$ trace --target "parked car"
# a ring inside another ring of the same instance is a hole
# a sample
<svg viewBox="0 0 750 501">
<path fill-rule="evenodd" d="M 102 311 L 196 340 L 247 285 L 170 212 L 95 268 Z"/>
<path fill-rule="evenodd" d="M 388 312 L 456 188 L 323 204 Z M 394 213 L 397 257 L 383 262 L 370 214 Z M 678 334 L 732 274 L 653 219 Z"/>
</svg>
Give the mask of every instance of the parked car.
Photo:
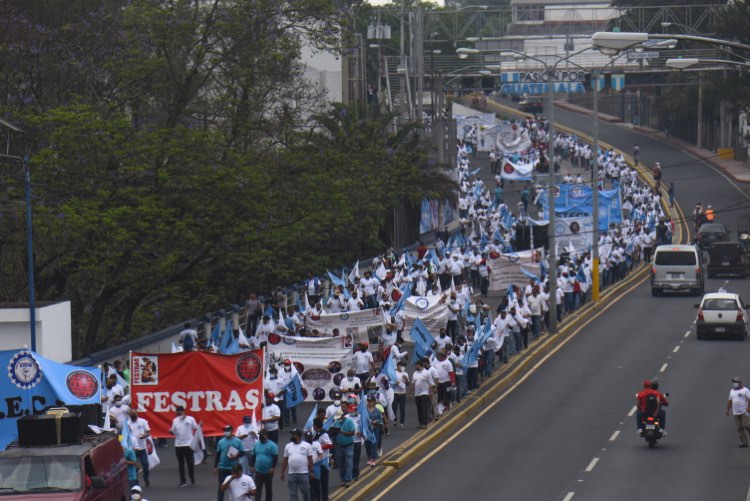
<svg viewBox="0 0 750 501">
<path fill-rule="evenodd" d="M 702 224 L 695 236 L 695 243 L 703 249 L 708 249 L 716 242 L 729 241 L 729 232 L 724 224 L 712 222 L 713 223 L 706 223 Z"/>
<path fill-rule="evenodd" d="M 652 295 L 656 296 L 666 291 L 679 292 L 691 292 L 697 294 L 704 294 L 705 270 L 702 251 L 693 245 L 661 245 L 656 247 L 653 259 L 650 279 Z"/>
<path fill-rule="evenodd" d="M 22 446 L 15 442 L 0 454 L 0 496 L 1 500 L 98 501 L 125 501 L 130 499 L 128 478 L 123 449 L 115 433 L 107 431 L 99 435 L 84 436 L 79 444 L 32 446 Z"/>
<path fill-rule="evenodd" d="M 705 294 L 700 304 L 694 305 L 698 310 L 696 321 L 696 337 L 700 340 L 709 335 L 726 335 L 738 340 L 744 340 L 747 335 L 748 323 L 747 306 L 738 294 L 726 292 L 723 288 L 716 293 L 709 293 Z"/>
<path fill-rule="evenodd" d="M 743 277 L 750 275 L 750 256 L 749 251 L 745 246 L 738 242 L 714 242 L 708 250 L 709 260 L 707 267 L 707 274 L 710 279 L 719 275 L 737 275 Z"/>
<path fill-rule="evenodd" d="M 535 113 L 542 113 L 544 106 L 544 102 L 543 98 L 535 96 L 528 96 L 520 101 L 519 106 L 519 110 L 524 112 Z"/>
</svg>

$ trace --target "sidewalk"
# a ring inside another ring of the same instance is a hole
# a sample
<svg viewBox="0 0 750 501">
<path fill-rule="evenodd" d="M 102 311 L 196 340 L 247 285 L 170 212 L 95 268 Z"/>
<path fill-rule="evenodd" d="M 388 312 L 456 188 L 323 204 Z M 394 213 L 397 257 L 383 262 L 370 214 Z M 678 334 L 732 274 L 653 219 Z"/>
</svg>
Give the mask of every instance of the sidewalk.
<svg viewBox="0 0 750 501">
<path fill-rule="evenodd" d="M 720 159 L 716 152 L 704 149 L 673 136 L 667 136 L 664 132 L 645 126 L 636 126 L 624 123 L 620 117 L 599 113 L 599 118 L 606 122 L 620 125 L 650 136 L 680 149 L 720 170 L 737 183 L 750 183 L 750 163 L 733 160 Z M 593 116 L 593 110 L 564 101 L 556 101 L 555 105 L 559 108 L 589 116 Z M 750 186 L 740 185 L 741 190 L 750 193 Z"/>
</svg>

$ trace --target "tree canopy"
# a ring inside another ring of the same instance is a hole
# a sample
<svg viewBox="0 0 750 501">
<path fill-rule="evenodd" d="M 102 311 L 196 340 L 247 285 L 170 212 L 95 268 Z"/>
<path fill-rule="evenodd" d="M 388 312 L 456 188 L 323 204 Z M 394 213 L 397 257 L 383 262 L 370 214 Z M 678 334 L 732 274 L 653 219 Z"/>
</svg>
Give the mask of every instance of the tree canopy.
<svg viewBox="0 0 750 501">
<path fill-rule="evenodd" d="M 12 148 L 31 152 L 37 299 L 73 301 L 74 354 L 78 356 L 142 335 L 243 298 L 251 290 L 265 290 L 297 280 L 308 270 L 324 270 L 382 250 L 388 215 L 402 203 L 417 203 L 425 196 L 450 197 L 456 186 L 444 176 L 434 176 L 416 130 L 407 128 L 395 137 L 388 134 L 388 115 L 366 120 L 357 106 L 323 106 L 317 90 L 304 79 L 299 54 L 302 43 L 337 50 L 343 46 L 357 5 L 337 0 L 213 0 L 33 1 L 0 3 L 0 105 L 5 118 L 24 127 L 25 135 L 13 138 Z M 4 187 L 0 195 L 0 269 L 5 277 L 0 292 L 4 301 L 23 301 L 26 296 L 25 249 L 22 181 L 17 164 L 2 162 L 0 166 Z"/>
</svg>

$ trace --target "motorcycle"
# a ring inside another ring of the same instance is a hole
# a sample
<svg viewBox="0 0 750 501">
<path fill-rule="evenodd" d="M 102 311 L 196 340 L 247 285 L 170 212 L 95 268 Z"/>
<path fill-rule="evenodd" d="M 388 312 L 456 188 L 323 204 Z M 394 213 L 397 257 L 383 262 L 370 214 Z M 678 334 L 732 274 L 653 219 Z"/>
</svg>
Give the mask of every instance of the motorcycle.
<svg viewBox="0 0 750 501">
<path fill-rule="evenodd" d="M 649 448 L 654 448 L 658 440 L 664 437 L 660 430 L 660 424 L 658 418 L 651 416 L 645 416 L 642 418 L 643 430 L 643 435 L 642 435 L 648 444 Z"/>
</svg>

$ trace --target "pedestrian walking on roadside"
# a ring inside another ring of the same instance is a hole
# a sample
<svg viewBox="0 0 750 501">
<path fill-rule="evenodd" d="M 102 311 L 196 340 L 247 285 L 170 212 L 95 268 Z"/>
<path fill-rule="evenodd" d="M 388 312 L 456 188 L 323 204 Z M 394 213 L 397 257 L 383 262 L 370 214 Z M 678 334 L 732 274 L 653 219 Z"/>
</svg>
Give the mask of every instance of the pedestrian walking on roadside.
<svg viewBox="0 0 750 501">
<path fill-rule="evenodd" d="M 186 415 L 184 406 L 176 406 L 177 415 L 173 420 L 172 425 L 169 431 L 175 438 L 175 453 L 177 458 L 180 481 L 178 487 L 186 487 L 187 485 L 185 470 L 186 465 L 191 484 L 195 485 L 194 466 L 194 458 L 193 449 L 191 448 L 194 432 L 198 429 L 198 425 L 193 417 Z"/>
<path fill-rule="evenodd" d="M 674 183 L 670 182 L 668 190 L 668 194 L 669 202 L 670 207 L 674 207 L 674 202 L 675 190 Z"/>
<path fill-rule="evenodd" d="M 733 416 L 735 426 L 739 434 L 740 440 L 739 448 L 744 448 L 748 447 L 748 438 L 746 432 L 750 433 L 750 417 L 748 414 L 748 404 L 750 401 L 750 390 L 742 385 L 742 381 L 740 377 L 736 377 L 732 379 L 732 388 L 730 391 L 725 413 L 728 416 L 731 410 Z"/>
<path fill-rule="evenodd" d="M 288 481 L 289 499 L 292 501 L 298 501 L 298 491 L 301 492 L 304 501 L 310 501 L 310 478 L 313 474 L 313 448 L 310 444 L 302 440 L 302 431 L 298 429 L 294 429 L 290 431 L 291 441 L 285 446 L 281 469 L 280 480 L 284 482 L 288 470 Z"/>
</svg>

